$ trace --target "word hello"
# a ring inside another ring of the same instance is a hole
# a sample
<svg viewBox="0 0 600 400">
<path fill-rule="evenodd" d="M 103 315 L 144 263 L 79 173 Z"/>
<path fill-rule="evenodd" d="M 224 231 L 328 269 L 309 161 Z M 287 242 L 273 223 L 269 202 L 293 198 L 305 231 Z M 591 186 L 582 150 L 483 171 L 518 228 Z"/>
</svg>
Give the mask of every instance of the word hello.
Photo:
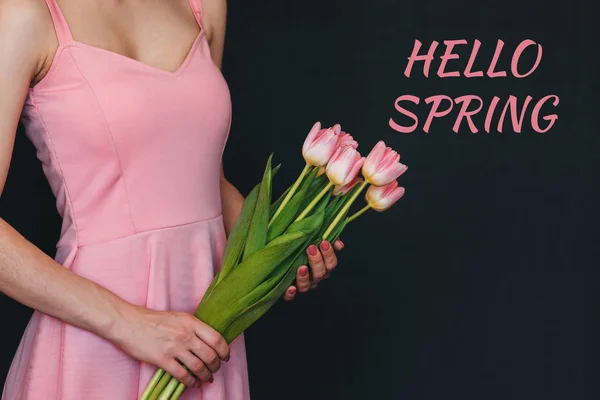
<svg viewBox="0 0 600 400">
<path fill-rule="evenodd" d="M 557 95 L 547 95 L 532 103 L 533 98 L 529 95 L 523 100 L 520 111 L 517 97 L 511 95 L 501 105 L 501 99 L 495 95 L 486 108 L 483 128 L 488 134 L 494 124 L 498 132 L 502 133 L 506 117 L 509 113 L 513 131 L 520 134 L 524 123 L 526 110 L 531 106 L 530 124 L 535 132 L 544 133 L 551 129 L 558 118 L 557 114 L 541 115 L 541 109 L 547 103 L 557 106 L 560 100 Z M 456 134 L 464 120 L 473 134 L 480 131 L 471 118 L 484 110 L 484 102 L 480 96 L 470 94 L 457 97 L 453 99 L 445 95 L 436 95 L 425 98 L 424 103 L 430 106 L 429 113 L 422 128 L 427 134 L 434 118 L 441 118 L 449 114 L 455 106 L 461 106 L 452 129 Z M 523 79 L 532 74 L 539 66 L 542 56 L 542 46 L 531 40 L 523 40 L 513 52 L 510 67 L 510 73 L 514 78 Z M 474 72 L 473 67 L 481 45 L 481 41 L 475 40 L 470 56 L 462 74 L 466 78 L 473 78 L 486 76 L 490 78 L 498 78 L 507 77 L 507 71 L 497 70 L 497 64 L 504 46 L 504 41 L 498 40 L 494 55 L 485 73 L 481 70 Z M 431 44 L 426 54 L 420 54 L 421 42 L 416 40 L 404 74 L 409 79 L 416 62 L 423 62 L 423 73 L 425 77 L 429 77 L 432 62 L 439 43 L 435 41 Z M 412 95 L 402 95 L 395 100 L 395 108 L 398 112 L 412 119 L 414 123 L 409 126 L 400 125 L 390 118 L 389 123 L 390 127 L 396 131 L 403 133 L 411 133 L 419 127 L 419 120 L 416 115 L 402 106 L 406 102 L 420 104 L 420 98 Z M 452 52 L 456 46 L 468 44 L 466 40 L 445 40 L 445 53 L 440 57 L 441 61 L 437 70 L 437 76 L 441 78 L 461 77 L 460 71 L 448 71 L 448 61 L 459 59 L 459 55 Z M 536 61 L 530 66 L 522 66 L 519 62 L 524 50 L 533 45 L 537 52 Z M 498 120 L 493 122 L 497 110 L 500 114 Z"/>
</svg>

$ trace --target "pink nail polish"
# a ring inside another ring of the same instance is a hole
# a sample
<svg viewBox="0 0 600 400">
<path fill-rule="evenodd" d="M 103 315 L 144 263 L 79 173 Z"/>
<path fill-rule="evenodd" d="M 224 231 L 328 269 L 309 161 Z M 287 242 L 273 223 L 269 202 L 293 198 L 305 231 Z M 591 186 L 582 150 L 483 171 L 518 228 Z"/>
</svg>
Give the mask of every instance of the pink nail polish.
<svg viewBox="0 0 600 400">
<path fill-rule="evenodd" d="M 302 277 L 304 277 L 308 275 L 308 270 L 305 266 L 305 268 L 302 268 L 299 272 Z"/>
<path fill-rule="evenodd" d="M 314 245 L 310 245 L 308 249 L 309 255 L 314 256 L 316 256 L 318 254 L 318 250 L 316 246 Z"/>
<path fill-rule="evenodd" d="M 323 251 L 328 251 L 330 249 L 330 245 L 329 242 L 325 241 L 324 240 L 321 244 L 321 247 Z"/>
</svg>

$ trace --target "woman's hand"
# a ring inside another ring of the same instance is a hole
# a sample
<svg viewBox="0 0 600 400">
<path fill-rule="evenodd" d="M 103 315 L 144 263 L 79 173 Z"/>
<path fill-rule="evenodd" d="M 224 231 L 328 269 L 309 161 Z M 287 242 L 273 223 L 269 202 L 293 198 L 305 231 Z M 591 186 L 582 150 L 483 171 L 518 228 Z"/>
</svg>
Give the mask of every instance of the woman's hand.
<svg viewBox="0 0 600 400">
<path fill-rule="evenodd" d="M 135 306 L 118 326 L 114 327 L 110 340 L 129 355 L 137 359 L 162 368 L 188 387 L 198 387 L 204 382 L 213 382 L 212 374 L 220 369 L 220 360 L 229 361 L 229 347 L 225 339 L 215 330 L 190 314 L 178 312 L 155 311 L 142 307 Z M 195 376 L 191 375 L 178 361 L 179 359 Z"/>
<path fill-rule="evenodd" d="M 309 266 L 303 265 L 298 268 L 296 278 L 296 283 L 287 289 L 283 296 L 284 300 L 288 301 L 293 300 L 297 292 L 306 292 L 312 288 L 316 288 L 320 281 L 329 277 L 337 264 L 337 259 L 335 251 L 339 251 L 343 249 L 344 245 L 340 240 L 336 240 L 333 246 L 327 241 L 322 241 L 318 248 L 314 245 L 309 246 L 306 251 L 308 256 Z"/>
</svg>

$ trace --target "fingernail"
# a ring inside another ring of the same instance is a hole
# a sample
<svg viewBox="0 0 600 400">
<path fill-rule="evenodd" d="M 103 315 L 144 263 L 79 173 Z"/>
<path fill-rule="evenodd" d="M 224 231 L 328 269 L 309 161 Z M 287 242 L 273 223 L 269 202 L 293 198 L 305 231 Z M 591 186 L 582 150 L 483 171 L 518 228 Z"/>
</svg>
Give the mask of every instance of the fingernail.
<svg viewBox="0 0 600 400">
<path fill-rule="evenodd" d="M 314 245 L 310 245 L 308 249 L 309 255 L 314 256 L 316 256 L 318 254 L 318 250 L 316 246 Z"/>
<path fill-rule="evenodd" d="M 297 288 L 293 287 L 289 289 L 288 292 L 288 293 L 292 295 L 296 293 L 296 289 Z"/>
<path fill-rule="evenodd" d="M 330 249 L 330 245 L 329 242 L 325 241 L 324 241 L 322 242 L 321 243 L 321 247 L 323 251 L 328 251 Z"/>
<path fill-rule="evenodd" d="M 340 240 L 338 239 L 339 242 L 342 248 L 346 247 L 345 246 L 344 243 Z"/>
<path fill-rule="evenodd" d="M 304 267 L 300 269 L 299 274 L 304 277 L 308 275 L 308 268 L 306 267 Z"/>
</svg>

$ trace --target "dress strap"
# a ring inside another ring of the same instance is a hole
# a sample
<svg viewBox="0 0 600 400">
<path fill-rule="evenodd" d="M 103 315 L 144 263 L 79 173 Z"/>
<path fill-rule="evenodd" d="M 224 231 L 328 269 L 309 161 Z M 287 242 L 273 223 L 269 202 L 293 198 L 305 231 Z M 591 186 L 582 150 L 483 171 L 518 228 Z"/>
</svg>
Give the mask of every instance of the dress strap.
<svg viewBox="0 0 600 400">
<path fill-rule="evenodd" d="M 190 6 L 192 9 L 197 22 L 202 30 L 204 30 L 203 19 L 203 17 L 202 0 L 189 0 Z"/>
<path fill-rule="evenodd" d="M 72 35 L 70 29 L 58 4 L 55 0 L 45 0 L 46 3 L 49 9 L 58 39 L 60 45 L 62 45 L 73 41 Z"/>
</svg>

